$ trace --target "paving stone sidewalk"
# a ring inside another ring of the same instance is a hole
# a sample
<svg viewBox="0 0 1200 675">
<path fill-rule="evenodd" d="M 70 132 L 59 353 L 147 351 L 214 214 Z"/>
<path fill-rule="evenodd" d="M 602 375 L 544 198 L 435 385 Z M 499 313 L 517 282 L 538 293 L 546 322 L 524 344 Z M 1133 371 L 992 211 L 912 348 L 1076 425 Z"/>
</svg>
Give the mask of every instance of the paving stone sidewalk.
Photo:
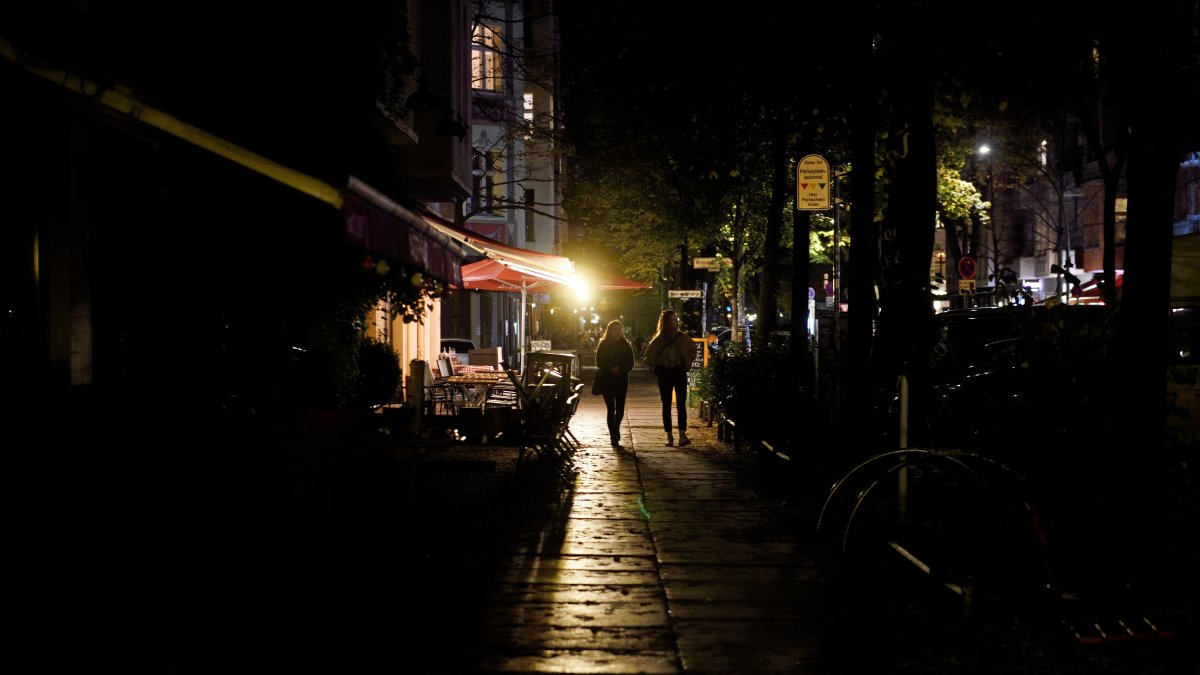
<svg viewBox="0 0 1200 675">
<path fill-rule="evenodd" d="M 828 670 L 818 637 L 824 620 L 824 580 L 775 515 L 767 513 L 768 503 L 740 484 L 729 462 L 714 461 L 714 451 L 729 452 L 693 408 L 689 410 L 690 447 L 665 446 L 657 390 L 651 378 L 640 372 L 633 377 L 622 438 L 625 450 L 609 448 L 603 399 L 589 395 L 570 426 L 585 447 L 575 455 L 579 478 L 564 493 L 558 520 L 530 524 L 508 552 L 484 622 L 481 670 L 491 672 L 644 673 L 716 672 L 739 673 L 813 673 Z"/>
<path fill-rule="evenodd" d="M 584 446 L 574 454 L 578 475 L 567 485 L 516 466 L 516 451 L 501 445 L 454 445 L 428 448 L 415 465 L 380 453 L 329 458 L 339 484 L 326 514 L 333 521 L 327 535 L 316 539 L 213 540 L 187 537 L 155 569 L 156 585 L 171 598 L 166 641 L 171 675 L 250 673 L 428 674 L 516 673 L 623 674 L 627 673 L 853 675 L 884 673 L 1046 675 L 1128 673 L 1172 675 L 1176 672 L 1134 653 L 1104 652 L 1086 659 L 1065 646 L 1053 626 L 1020 624 L 1028 616 L 963 626 L 958 607 L 924 591 L 911 567 L 899 575 L 847 566 L 812 534 L 827 478 L 770 463 L 748 448 L 734 450 L 690 408 L 690 447 L 665 447 L 658 396 L 651 374 L 639 369 L 632 378 L 622 441 L 626 450 L 610 448 L 602 398 L 586 394 L 569 428 Z"/>
</svg>

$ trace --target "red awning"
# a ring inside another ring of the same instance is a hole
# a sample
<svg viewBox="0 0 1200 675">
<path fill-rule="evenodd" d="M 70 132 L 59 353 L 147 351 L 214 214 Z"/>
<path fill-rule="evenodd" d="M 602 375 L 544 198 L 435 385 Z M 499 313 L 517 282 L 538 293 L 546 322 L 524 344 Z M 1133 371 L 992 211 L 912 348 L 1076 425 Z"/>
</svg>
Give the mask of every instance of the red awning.
<svg viewBox="0 0 1200 675">
<path fill-rule="evenodd" d="M 571 278 L 520 266 L 494 259 L 489 259 L 462 266 L 462 288 L 469 290 L 514 291 L 541 289 L 546 290 L 559 290 L 570 286 Z"/>
<path fill-rule="evenodd" d="M 651 288 L 648 284 L 619 275 L 607 273 L 586 273 L 564 277 L 538 269 L 524 267 L 514 262 L 489 259 L 466 265 L 462 268 L 462 288 L 469 290 L 514 291 L 539 291 L 552 292 L 570 290 L 578 286 L 597 291 L 636 290 Z"/>
<path fill-rule="evenodd" d="M 582 276 L 585 282 L 598 291 L 627 290 L 638 290 L 650 288 L 651 285 L 616 274 L 608 273 L 583 273 Z"/>
<path fill-rule="evenodd" d="M 477 253 L 479 257 L 484 257 L 540 279 L 570 284 L 575 275 L 574 263 L 567 257 L 517 247 L 502 243 L 478 233 L 458 227 L 437 217 L 424 212 L 421 217 L 433 229 L 445 235 L 452 240 Z M 520 286 L 519 279 L 513 288 L 496 288 L 480 290 L 517 290 Z M 481 273 L 479 279 L 485 279 L 490 275 Z"/>
</svg>

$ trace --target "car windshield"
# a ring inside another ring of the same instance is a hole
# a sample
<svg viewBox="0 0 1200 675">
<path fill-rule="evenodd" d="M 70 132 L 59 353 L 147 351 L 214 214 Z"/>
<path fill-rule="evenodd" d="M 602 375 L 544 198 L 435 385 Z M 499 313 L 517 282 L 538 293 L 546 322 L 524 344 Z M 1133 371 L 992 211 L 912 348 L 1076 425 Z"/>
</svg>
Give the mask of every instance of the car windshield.
<svg viewBox="0 0 1200 675">
<path fill-rule="evenodd" d="M 468 363 L 470 351 L 477 348 L 472 340 L 452 338 L 441 339 L 441 347 L 443 351 L 450 352 L 452 349 L 458 362 L 464 364 Z"/>
</svg>

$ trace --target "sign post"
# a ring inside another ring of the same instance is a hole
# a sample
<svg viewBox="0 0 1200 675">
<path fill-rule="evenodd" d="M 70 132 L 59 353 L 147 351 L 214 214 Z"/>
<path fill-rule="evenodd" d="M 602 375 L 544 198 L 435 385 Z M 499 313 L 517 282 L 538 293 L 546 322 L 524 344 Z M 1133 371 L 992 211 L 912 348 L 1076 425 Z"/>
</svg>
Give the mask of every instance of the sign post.
<svg viewBox="0 0 1200 675">
<path fill-rule="evenodd" d="M 977 271 L 977 263 L 974 257 L 968 256 L 964 256 L 958 261 L 957 268 L 960 277 L 959 284 L 959 296 L 971 296 L 975 295 L 976 289 L 976 282 L 975 278 Z"/>
<path fill-rule="evenodd" d="M 733 258 L 721 257 L 696 257 L 692 259 L 694 269 L 706 269 L 710 271 L 718 271 L 722 268 L 733 268 Z"/>
<path fill-rule="evenodd" d="M 685 299 L 699 299 L 703 297 L 703 290 L 668 290 L 668 298 Z"/>
<path fill-rule="evenodd" d="M 959 261 L 957 267 L 961 279 L 969 280 L 974 279 L 977 272 L 977 264 L 975 259 L 970 256 L 964 256 Z"/>
</svg>

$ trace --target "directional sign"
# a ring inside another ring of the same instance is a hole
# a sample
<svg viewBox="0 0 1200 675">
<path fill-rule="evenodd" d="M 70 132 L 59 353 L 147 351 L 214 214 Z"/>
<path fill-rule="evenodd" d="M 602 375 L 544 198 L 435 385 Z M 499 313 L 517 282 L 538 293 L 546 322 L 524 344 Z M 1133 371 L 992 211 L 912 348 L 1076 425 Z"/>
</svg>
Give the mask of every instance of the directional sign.
<svg viewBox="0 0 1200 675">
<path fill-rule="evenodd" d="M 720 257 L 695 257 L 693 260 L 693 267 L 696 269 L 705 269 L 716 270 L 723 267 L 728 268 L 732 268 L 733 262 L 732 258 Z"/>
<path fill-rule="evenodd" d="M 829 210 L 831 206 L 830 189 L 830 167 L 828 161 L 819 155 L 812 154 L 802 157 L 797 165 L 796 174 L 796 210 L 820 211 Z"/>
<path fill-rule="evenodd" d="M 698 299 L 703 297 L 703 291 L 699 290 L 668 290 L 668 298 L 693 299 Z"/>
<path fill-rule="evenodd" d="M 960 259 L 957 268 L 961 279 L 965 279 L 967 280 L 974 279 L 977 269 L 977 264 L 974 258 L 970 256 L 965 256 Z"/>
</svg>

